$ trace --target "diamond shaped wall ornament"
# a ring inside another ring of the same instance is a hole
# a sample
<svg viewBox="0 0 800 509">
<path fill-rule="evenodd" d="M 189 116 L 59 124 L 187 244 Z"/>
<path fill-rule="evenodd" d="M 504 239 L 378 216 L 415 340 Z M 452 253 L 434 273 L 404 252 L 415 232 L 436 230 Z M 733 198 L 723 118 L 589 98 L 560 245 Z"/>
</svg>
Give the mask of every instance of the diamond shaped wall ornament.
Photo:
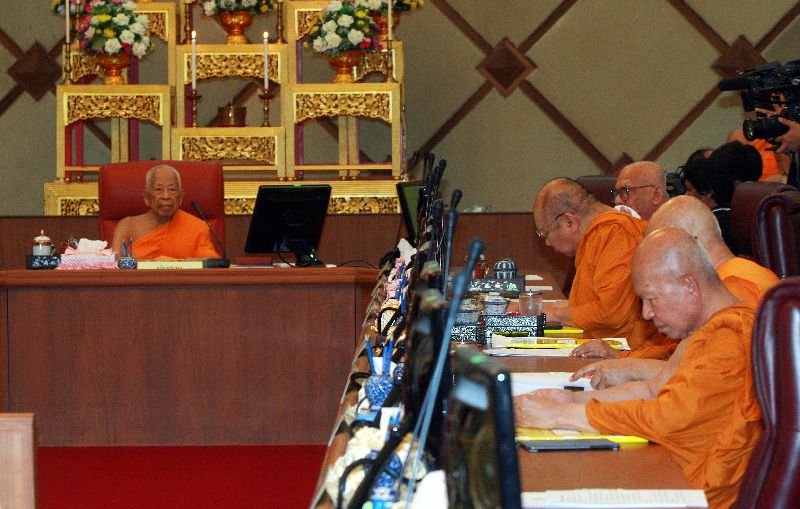
<svg viewBox="0 0 800 509">
<path fill-rule="evenodd" d="M 511 94 L 522 81 L 535 69 L 536 65 L 532 62 L 513 45 L 508 38 L 504 38 L 487 56 L 477 67 L 477 68 L 500 92 L 505 97 Z"/>
<path fill-rule="evenodd" d="M 40 43 L 36 42 L 8 69 L 8 74 L 27 92 L 37 101 L 46 93 L 61 76 L 63 70 L 48 54 Z"/>
<path fill-rule="evenodd" d="M 765 60 L 745 37 L 740 35 L 729 49 L 716 60 L 712 66 L 725 79 L 736 76 L 739 71 L 751 69 L 766 62 Z"/>
</svg>

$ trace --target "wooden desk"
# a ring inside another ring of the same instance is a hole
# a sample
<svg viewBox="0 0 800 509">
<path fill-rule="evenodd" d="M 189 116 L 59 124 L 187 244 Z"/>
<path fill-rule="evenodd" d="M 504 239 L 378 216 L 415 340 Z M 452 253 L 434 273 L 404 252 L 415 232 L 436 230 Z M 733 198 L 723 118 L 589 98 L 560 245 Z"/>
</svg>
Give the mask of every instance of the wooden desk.
<svg viewBox="0 0 800 509">
<path fill-rule="evenodd" d="M 347 376 L 363 315 L 377 272 L 369 269 L 237 269 L 161 271 L 0 271 L 0 410 L 8 412 L 35 412 L 40 445 L 192 445 L 326 443 L 341 393 L 341 382 Z"/>
</svg>

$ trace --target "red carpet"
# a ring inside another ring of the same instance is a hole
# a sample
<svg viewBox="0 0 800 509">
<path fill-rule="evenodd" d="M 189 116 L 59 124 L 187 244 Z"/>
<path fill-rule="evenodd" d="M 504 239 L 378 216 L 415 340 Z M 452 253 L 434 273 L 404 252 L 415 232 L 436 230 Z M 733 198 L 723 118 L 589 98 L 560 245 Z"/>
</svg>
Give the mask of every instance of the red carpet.
<svg viewBox="0 0 800 509">
<path fill-rule="evenodd" d="M 42 447 L 38 449 L 37 464 L 39 509 L 206 508 L 304 508 L 309 507 L 325 451 L 325 446 L 306 446 L 151 447 Z"/>
</svg>

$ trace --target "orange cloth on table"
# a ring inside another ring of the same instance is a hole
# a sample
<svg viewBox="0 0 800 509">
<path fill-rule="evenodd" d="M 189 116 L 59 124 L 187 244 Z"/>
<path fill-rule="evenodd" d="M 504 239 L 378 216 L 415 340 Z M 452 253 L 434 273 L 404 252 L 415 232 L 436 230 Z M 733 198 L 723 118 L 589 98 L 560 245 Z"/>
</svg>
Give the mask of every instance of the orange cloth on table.
<svg viewBox="0 0 800 509">
<path fill-rule="evenodd" d="M 643 319 L 641 312 L 641 302 L 634 292 L 631 277 L 631 259 L 636 247 L 643 237 L 647 222 L 617 211 L 610 211 L 598 215 L 589 225 L 580 240 L 575 257 L 576 272 L 570 293 L 571 323 L 586 331 L 586 336 L 593 338 L 626 337 L 632 349 L 670 342 L 667 337 L 657 332 L 651 321 Z"/>
<path fill-rule="evenodd" d="M 775 151 L 766 150 L 767 148 L 772 147 L 772 144 L 762 139 L 757 139 L 748 143 L 758 150 L 761 156 L 762 162 L 762 174 L 758 181 L 763 181 L 772 175 L 779 174 L 780 170 L 776 156 Z"/>
<path fill-rule="evenodd" d="M 749 260 L 735 257 L 720 264 L 716 269 L 718 275 L 729 291 L 744 304 L 756 309 L 765 292 L 773 285 L 779 282 L 779 278 L 770 270 Z M 666 360 L 671 356 L 678 344 L 676 340 L 676 343 L 653 346 L 630 352 L 621 352 L 619 356 L 624 357 L 656 359 Z"/>
<path fill-rule="evenodd" d="M 750 359 L 752 331 L 755 312 L 750 306 L 738 304 L 720 310 L 685 340 L 689 342 L 674 374 L 653 399 L 604 403 L 593 400 L 587 404 L 586 415 L 592 427 L 603 433 L 641 436 L 666 447 L 694 487 L 705 491 L 710 508 L 728 508 L 735 502 L 740 482 L 754 447 L 763 430 L 760 410 L 756 397 Z"/>
<path fill-rule="evenodd" d="M 160 257 L 168 257 L 177 259 L 198 258 L 217 258 L 219 255 L 210 240 L 208 225 L 201 220 L 182 210 L 178 210 L 170 221 L 160 226 L 146 235 L 134 241 L 133 246 L 134 256 L 138 259 L 152 259 Z"/>
</svg>

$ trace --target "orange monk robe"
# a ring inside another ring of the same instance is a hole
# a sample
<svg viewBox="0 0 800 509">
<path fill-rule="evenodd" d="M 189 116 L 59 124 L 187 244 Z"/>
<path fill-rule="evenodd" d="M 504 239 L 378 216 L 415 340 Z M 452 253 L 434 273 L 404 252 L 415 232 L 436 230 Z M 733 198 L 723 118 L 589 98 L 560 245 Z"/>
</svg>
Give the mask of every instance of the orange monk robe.
<svg viewBox="0 0 800 509">
<path fill-rule="evenodd" d="M 198 258 L 217 258 L 219 255 L 211 242 L 208 225 L 201 220 L 182 210 L 178 210 L 170 221 L 160 226 L 148 234 L 133 242 L 133 255 L 138 259 L 152 259 L 160 257 L 168 257 L 177 259 Z"/>
<path fill-rule="evenodd" d="M 586 331 L 586 336 L 591 338 L 626 337 L 632 350 L 655 344 L 665 343 L 669 339 L 657 332 L 651 321 L 643 319 L 641 315 L 641 302 L 634 292 L 631 277 L 631 259 L 637 245 L 643 238 L 647 223 L 616 210 L 599 214 L 589 225 L 580 240 L 575 257 L 576 272 L 570 293 L 571 323 Z"/>
<path fill-rule="evenodd" d="M 761 138 L 748 143 L 754 147 L 760 154 L 762 161 L 762 173 L 759 179 L 762 182 L 772 175 L 779 174 L 780 170 L 776 155 L 774 150 L 766 150 L 769 148 L 774 146 Z"/>
<path fill-rule="evenodd" d="M 752 331 L 755 311 L 749 306 L 738 304 L 720 310 L 685 340 L 689 342 L 674 374 L 660 390 L 654 399 L 604 403 L 593 400 L 587 404 L 586 415 L 592 427 L 603 433 L 642 436 L 667 448 L 694 487 L 705 491 L 710 508 L 728 508 L 733 504 L 751 453 L 763 429 L 760 410 L 756 398 L 750 358 Z"/>
<path fill-rule="evenodd" d="M 756 309 L 763 295 L 768 289 L 780 280 L 771 270 L 746 259 L 735 257 L 724 262 L 717 267 L 716 271 L 726 288 L 744 304 Z M 671 356 L 677 346 L 677 341 L 676 343 L 653 346 L 630 352 L 621 352 L 620 357 L 628 357 L 666 360 Z"/>
</svg>

